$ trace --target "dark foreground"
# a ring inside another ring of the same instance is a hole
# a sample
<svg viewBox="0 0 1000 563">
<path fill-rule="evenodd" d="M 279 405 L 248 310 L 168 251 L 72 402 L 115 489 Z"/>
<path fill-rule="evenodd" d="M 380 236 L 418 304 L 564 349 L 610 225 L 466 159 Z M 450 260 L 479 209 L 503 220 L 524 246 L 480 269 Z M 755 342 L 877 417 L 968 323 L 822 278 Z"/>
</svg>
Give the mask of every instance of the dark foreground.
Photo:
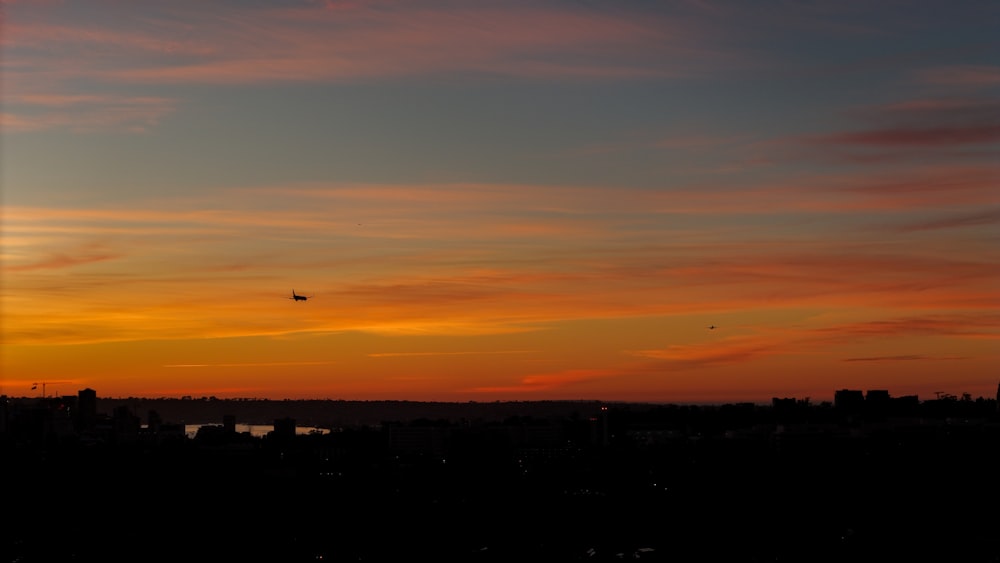
<svg viewBox="0 0 1000 563">
<path fill-rule="evenodd" d="M 193 439 L 113 444 L 6 445 L 3 469 L 5 521 L 1 561 L 204 562 L 393 561 L 761 561 L 845 562 L 864 561 L 1000 562 L 999 432 L 994 418 L 822 419 L 776 424 L 774 420 L 727 418 L 721 421 L 611 411 L 567 420 L 513 419 L 476 428 L 427 419 L 380 428 L 347 429 L 326 435 L 270 436 L 261 440 L 222 432 Z"/>
</svg>

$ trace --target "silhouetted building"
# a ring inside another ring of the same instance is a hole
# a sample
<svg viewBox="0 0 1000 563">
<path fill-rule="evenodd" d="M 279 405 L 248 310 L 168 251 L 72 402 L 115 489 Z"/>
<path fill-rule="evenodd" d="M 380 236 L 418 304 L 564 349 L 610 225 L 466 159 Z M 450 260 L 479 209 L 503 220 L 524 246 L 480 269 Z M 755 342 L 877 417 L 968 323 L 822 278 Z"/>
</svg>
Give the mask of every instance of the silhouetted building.
<svg viewBox="0 0 1000 563">
<path fill-rule="evenodd" d="M 777 411 L 785 411 L 785 412 L 794 410 L 796 404 L 796 400 L 794 397 L 790 398 L 784 398 L 772 397 L 772 407 Z"/>
<path fill-rule="evenodd" d="M 216 446 L 225 444 L 233 435 L 227 432 L 223 426 L 219 425 L 214 425 L 206 424 L 198 427 L 194 437 L 195 442 L 202 445 Z"/>
<path fill-rule="evenodd" d="M 228 433 L 236 433 L 236 419 L 235 415 L 229 414 L 223 415 L 223 426 L 224 430 Z"/>
<path fill-rule="evenodd" d="M 74 418 L 76 410 L 77 400 L 77 396 L 63 396 L 43 399 L 43 404 L 47 411 L 47 433 L 54 437 L 59 441 L 71 438 L 76 434 Z"/>
<path fill-rule="evenodd" d="M 147 416 L 147 427 L 150 432 L 155 433 L 159 431 L 163 423 L 162 417 L 160 416 L 158 412 L 154 410 L 150 410 Z"/>
<path fill-rule="evenodd" d="M 860 390 L 842 389 L 835 392 L 834 401 L 834 406 L 839 410 L 850 413 L 858 412 L 864 407 L 864 393 Z"/>
<path fill-rule="evenodd" d="M 812 406 L 808 398 L 800 400 L 793 398 L 780 398 L 774 397 L 772 400 L 772 407 L 771 412 L 773 417 L 771 421 L 778 424 L 787 424 L 804 422 L 810 418 L 809 416 Z"/>
<path fill-rule="evenodd" d="M 904 395 L 906 396 L 895 397 L 891 399 L 892 407 L 892 413 L 897 415 L 908 416 L 912 416 L 916 414 L 920 406 L 919 396 L 915 395 Z"/>
<path fill-rule="evenodd" d="M 273 427 L 272 436 L 281 440 L 290 440 L 294 438 L 296 434 L 296 420 L 289 417 L 285 417 L 274 420 Z"/>
<path fill-rule="evenodd" d="M 10 407 L 8 397 L 5 395 L 0 395 L 0 436 L 5 435 L 8 431 Z"/>
<path fill-rule="evenodd" d="M 507 442 L 516 447 L 549 447 L 565 443 L 570 437 L 565 424 L 558 424 L 545 420 L 530 420 L 526 421 L 510 421 L 504 424 L 502 428 Z M 587 439 L 592 442 L 596 441 L 598 427 L 596 420 L 588 420 L 586 429 L 588 434 Z"/>
<path fill-rule="evenodd" d="M 387 432 L 388 447 L 391 451 L 408 453 L 421 452 L 439 455 L 445 452 L 447 448 L 452 429 L 447 427 L 428 425 L 410 425 L 406 426 L 398 425 L 387 425 Z"/>
<path fill-rule="evenodd" d="M 865 409 L 868 414 L 877 415 L 884 415 L 888 413 L 891 399 L 888 390 L 867 390 L 865 397 Z"/>
<path fill-rule="evenodd" d="M 125 406 L 119 406 L 114 409 L 112 416 L 112 431 L 114 439 L 117 443 L 122 444 L 132 443 L 137 442 L 141 428 L 141 419 L 132 412 L 132 410 Z"/>
<path fill-rule="evenodd" d="M 97 395 L 95 390 L 88 388 L 78 391 L 77 401 L 76 422 L 78 431 L 91 431 L 95 429 L 97 421 Z"/>
<path fill-rule="evenodd" d="M 889 402 L 890 394 L 888 390 L 869 390 L 866 392 L 865 399 L 866 403 L 871 404 L 885 404 Z"/>
<path fill-rule="evenodd" d="M 169 423 L 165 422 L 160 414 L 155 410 L 150 410 L 147 416 L 147 425 L 144 431 L 140 432 L 143 440 L 148 444 L 159 445 L 163 445 L 167 443 L 176 443 L 183 442 L 187 437 L 185 430 L 185 425 L 180 423 Z"/>
<path fill-rule="evenodd" d="M 181 423 L 162 423 L 155 437 L 157 443 L 175 442 L 179 443 L 187 439 L 185 425 Z"/>
<path fill-rule="evenodd" d="M 590 418 L 590 438 L 591 444 L 604 447 L 610 445 L 610 435 L 608 419 L 608 408 L 602 405 L 598 415 Z"/>
</svg>

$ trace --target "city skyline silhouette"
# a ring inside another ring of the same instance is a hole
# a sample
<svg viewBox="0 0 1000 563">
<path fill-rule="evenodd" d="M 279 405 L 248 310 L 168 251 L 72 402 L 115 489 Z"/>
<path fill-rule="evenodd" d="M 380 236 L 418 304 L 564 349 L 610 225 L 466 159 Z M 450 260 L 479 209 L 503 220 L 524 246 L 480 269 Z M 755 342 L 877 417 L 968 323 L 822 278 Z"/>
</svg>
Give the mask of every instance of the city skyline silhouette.
<svg viewBox="0 0 1000 563">
<path fill-rule="evenodd" d="M 997 2 L 712 0 L 670 2 L 302 0 L 129 1 L 5 1 L 0 11 L 0 482 L 5 485 L 0 563 L 100 562 L 105 563 L 493 562 L 852 563 L 863 561 L 999 562 L 1000 328 L 1000 70 Z"/>
<path fill-rule="evenodd" d="M 997 398 L 942 396 L 922 401 L 884 391 L 838 390 L 836 402 L 815 404 L 803 399 L 774 398 L 771 404 L 674 405 L 585 402 L 534 402 L 424 405 L 408 402 L 284 401 L 271 431 L 260 437 L 237 429 L 239 407 L 271 401 L 103 400 L 87 388 L 74 397 L 1 398 L 0 427 L 5 482 L 43 482 L 17 510 L 2 549 L 6 562 L 99 558 L 105 561 L 274 561 L 341 560 L 394 561 L 411 556 L 445 561 L 590 560 L 732 560 L 853 561 L 873 557 L 986 562 L 1000 555 L 995 519 L 980 507 L 1000 497 L 992 483 L 998 468 L 994 453 L 1000 438 Z M 150 407 L 187 402 L 216 413 L 216 423 L 203 424 L 192 438 L 182 425 Z M 336 420 L 352 409 L 365 408 L 375 414 L 319 432 L 297 433 L 298 420 L 313 418 L 317 402 Z M 213 514 L 208 519 L 165 534 L 158 518 L 195 511 Z M 88 497 L 86 512 L 60 516 L 60 534 L 38 523 L 54 519 L 52 508 Z M 251 539 L 240 535 L 248 516 L 259 533 Z M 126 401 L 147 411 L 139 417 Z"/>
</svg>

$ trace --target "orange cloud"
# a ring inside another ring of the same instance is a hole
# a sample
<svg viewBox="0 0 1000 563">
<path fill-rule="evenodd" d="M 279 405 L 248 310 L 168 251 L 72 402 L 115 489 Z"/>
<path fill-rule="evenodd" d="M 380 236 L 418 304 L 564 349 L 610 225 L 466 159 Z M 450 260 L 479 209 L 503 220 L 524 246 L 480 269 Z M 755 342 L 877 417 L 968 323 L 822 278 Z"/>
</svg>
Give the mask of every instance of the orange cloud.
<svg viewBox="0 0 1000 563">
<path fill-rule="evenodd" d="M 61 209 L 5 207 L 5 250 L 1 267 L 11 294 L 4 299 L 8 338 L 22 341 L 43 333 L 58 341 L 322 333 L 352 330 L 383 334 L 516 334 L 571 320 L 801 307 L 832 308 L 902 307 L 924 311 L 995 310 L 998 266 L 985 259 L 973 237 L 958 250 L 923 233 L 960 226 L 975 230 L 996 220 L 992 213 L 942 207 L 943 201 L 981 209 L 998 197 L 979 167 L 922 170 L 881 180 L 857 175 L 740 192 L 650 192 L 618 188 L 544 189 L 528 185 L 294 186 L 210 191 L 193 201 L 135 202 L 128 208 Z M 800 213 L 805 208 L 817 218 L 863 209 L 873 214 L 851 232 L 824 232 L 821 220 L 810 230 L 769 228 L 765 237 L 754 226 L 754 214 Z M 288 326 L 283 306 L 291 286 L 317 294 L 302 322 Z M 106 307 L 129 311 L 130 316 L 109 314 Z M 68 304 L 69 294 L 77 305 L 53 309 L 54 303 Z M 71 278 L 51 274 L 72 267 Z M 253 313 L 266 302 L 268 314 Z"/>
<path fill-rule="evenodd" d="M 412 214 L 414 209 L 421 209 L 423 218 L 429 213 L 449 218 L 459 211 L 488 209 L 495 214 L 506 211 L 517 212 L 517 221 L 525 225 L 524 210 L 551 213 L 543 219 L 548 222 L 579 218 L 601 217 L 603 223 L 613 222 L 614 213 L 628 214 L 626 219 L 639 214 L 695 214 L 718 215 L 813 211 L 827 213 L 916 208 L 940 209 L 942 204 L 978 206 L 1000 202 L 992 180 L 1000 174 L 1000 166 L 984 164 L 959 166 L 923 166 L 891 173 L 868 173 L 803 176 L 783 183 L 732 187 L 707 185 L 658 190 L 625 187 L 547 186 L 470 183 L 423 185 L 338 185 L 282 186 L 241 190 L 236 196 L 324 199 L 352 205 L 366 225 L 371 225 L 371 213 L 376 212 L 385 215 Z"/>
<path fill-rule="evenodd" d="M 78 254 L 72 255 L 56 254 L 48 256 L 41 260 L 7 267 L 5 270 L 12 273 L 36 270 L 43 270 L 62 269 L 87 264 L 115 259 L 121 257 L 121 255 L 111 253 L 99 252 L 92 252 L 84 250 Z"/>
<path fill-rule="evenodd" d="M 554 391 L 571 387 L 580 383 L 591 382 L 618 376 L 618 372 L 611 370 L 579 369 L 569 369 L 556 372 L 527 375 L 521 377 L 518 384 L 507 386 L 485 386 L 469 388 L 464 391 L 476 393 L 516 395 L 521 394 L 531 394 Z"/>
<path fill-rule="evenodd" d="M 905 317 L 888 320 L 881 320 L 846 324 L 814 329 L 810 331 L 811 337 L 823 342 L 829 342 L 833 339 L 845 341 L 861 336 L 916 336 L 925 335 L 971 338 L 1000 338 L 1000 312 L 994 307 L 975 314 L 971 312 L 963 315 L 945 315 L 921 317 Z"/>
<path fill-rule="evenodd" d="M 689 369 L 711 365 L 720 364 L 745 363 L 762 357 L 784 353 L 789 353 L 787 349 L 776 341 L 772 341 L 764 337 L 749 338 L 743 337 L 707 343 L 688 345 L 673 345 L 661 350 L 637 350 L 628 353 L 636 356 L 666 361 L 678 369 Z"/>
<path fill-rule="evenodd" d="M 213 363 L 209 364 L 205 363 L 191 364 L 169 364 L 162 366 L 165 368 L 207 368 L 230 367 L 264 367 L 301 366 L 330 365 L 336 362 L 306 361 L 294 361 L 292 362 L 251 362 L 229 363 Z"/>
<path fill-rule="evenodd" d="M 422 356 L 453 356 L 476 355 L 496 355 L 525 354 L 531 352 L 526 350 L 497 350 L 495 351 L 436 351 L 414 352 L 393 352 L 371 353 L 367 355 L 370 357 L 399 357 Z"/>
<path fill-rule="evenodd" d="M 831 346 L 857 345 L 869 340 L 883 340 L 918 337 L 946 337 L 976 340 L 1000 338 L 1000 315 L 996 312 L 977 313 L 970 312 L 963 315 L 943 315 L 923 317 L 906 317 L 850 323 L 832 323 L 826 326 L 800 327 L 745 326 L 738 329 L 754 331 L 750 336 L 731 336 L 692 344 L 667 346 L 667 348 L 629 351 L 630 355 L 664 360 L 683 368 L 715 364 L 740 363 L 768 356 L 812 354 L 831 350 Z M 963 359 L 952 355 L 904 354 L 891 356 L 854 357 L 844 361 L 856 361 L 894 359 Z"/>
<path fill-rule="evenodd" d="M 960 360 L 966 358 L 951 356 L 929 356 L 912 354 L 914 355 L 881 356 L 873 357 L 866 357 L 846 358 L 842 361 L 851 362 L 871 362 L 894 361 L 911 361 L 934 360 Z"/>
</svg>

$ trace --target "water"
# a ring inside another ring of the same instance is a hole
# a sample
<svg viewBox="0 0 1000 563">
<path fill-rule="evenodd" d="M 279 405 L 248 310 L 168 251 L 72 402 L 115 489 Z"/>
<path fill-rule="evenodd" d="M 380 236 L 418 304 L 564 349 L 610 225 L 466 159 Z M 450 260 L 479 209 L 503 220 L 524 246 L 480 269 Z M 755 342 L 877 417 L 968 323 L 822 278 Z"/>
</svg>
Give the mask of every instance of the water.
<svg viewBox="0 0 1000 563">
<path fill-rule="evenodd" d="M 264 437 L 275 428 L 273 425 L 265 424 L 261 425 L 255 424 L 238 424 L 235 424 L 235 432 L 240 433 L 248 432 L 254 437 Z M 185 433 L 188 438 L 194 438 L 201 426 L 220 426 L 216 423 L 211 424 L 189 424 L 185 425 Z M 326 434 L 330 430 L 321 428 L 296 426 L 296 434 L 301 435 L 306 435 L 315 432 Z"/>
</svg>

